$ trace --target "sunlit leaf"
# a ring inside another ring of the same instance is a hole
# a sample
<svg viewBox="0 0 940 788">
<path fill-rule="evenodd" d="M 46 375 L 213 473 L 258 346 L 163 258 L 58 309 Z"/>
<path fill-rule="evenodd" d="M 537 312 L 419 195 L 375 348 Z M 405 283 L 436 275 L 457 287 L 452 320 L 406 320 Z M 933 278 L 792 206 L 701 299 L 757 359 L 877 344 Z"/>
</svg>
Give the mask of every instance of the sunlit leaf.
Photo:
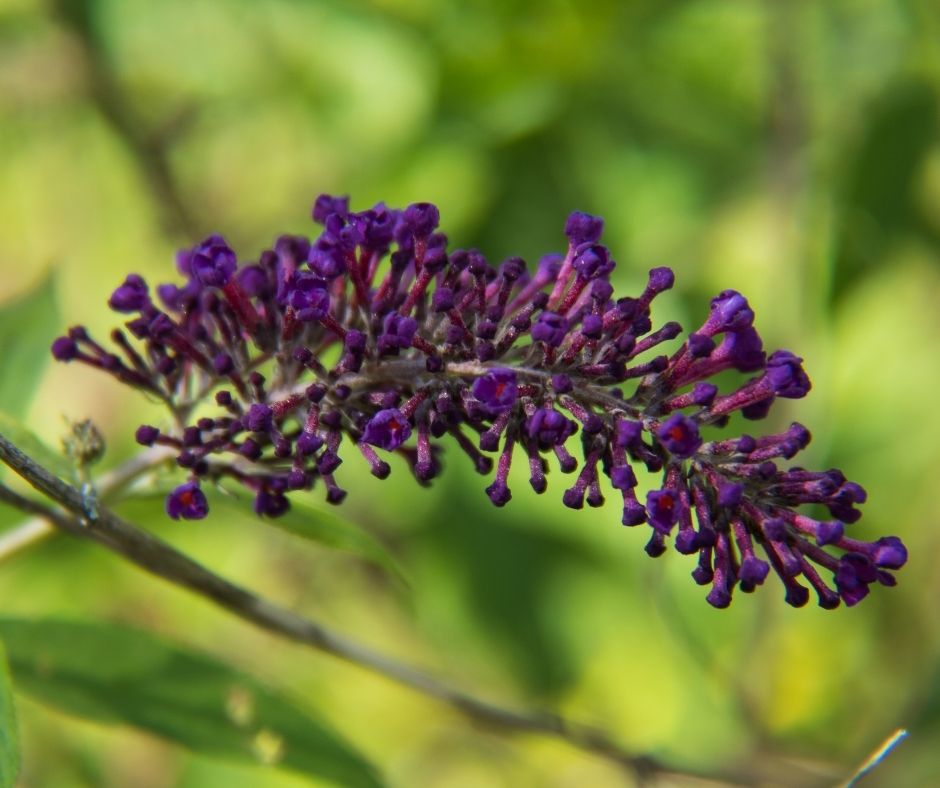
<svg viewBox="0 0 940 788">
<path fill-rule="evenodd" d="M 2 643 L 0 643 L 0 788 L 12 788 L 16 782 L 16 778 L 19 768 L 19 752 L 17 728 L 10 676 Z"/>
<path fill-rule="evenodd" d="M 148 633 L 106 623 L 0 618 L 0 636 L 5 640 L 17 688 L 44 703 L 71 714 L 104 723 L 131 725 L 175 742 L 200 753 L 292 770 L 347 786 L 378 786 L 382 784 L 371 765 L 326 724 L 256 681 L 212 657 L 188 651 Z"/>
<path fill-rule="evenodd" d="M 31 291 L 0 305 L 0 346 L 3 350 L 3 373 L 0 377 L 0 411 L 4 411 L 14 417 L 22 417 L 27 409 L 50 356 L 49 349 L 52 341 L 60 329 L 52 276 L 47 276 Z"/>
</svg>

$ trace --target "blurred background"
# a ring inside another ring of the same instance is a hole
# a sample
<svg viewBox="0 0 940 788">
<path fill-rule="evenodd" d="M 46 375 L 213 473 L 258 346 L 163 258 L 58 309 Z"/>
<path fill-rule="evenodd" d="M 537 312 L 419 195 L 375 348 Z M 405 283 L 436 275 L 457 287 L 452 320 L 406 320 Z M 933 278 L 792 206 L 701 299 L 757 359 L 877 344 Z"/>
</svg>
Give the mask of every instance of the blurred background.
<svg viewBox="0 0 940 788">
<path fill-rule="evenodd" d="M 354 208 L 434 200 L 453 244 L 478 246 L 493 262 L 514 253 L 531 260 L 564 246 L 563 222 L 573 208 L 604 215 L 622 292 L 637 292 L 650 266 L 673 266 L 678 286 L 657 302 L 657 317 L 699 326 L 713 293 L 732 286 L 750 297 L 768 348 L 785 347 L 803 356 L 815 388 L 806 400 L 779 402 L 767 426 L 803 421 L 816 436 L 800 464 L 839 468 L 870 491 L 858 536 L 901 535 L 912 553 L 896 590 L 879 589 L 853 610 L 788 609 L 775 582 L 717 612 L 688 576 L 695 562 L 672 551 L 653 561 L 643 552 L 644 534 L 620 527 L 617 504 L 575 513 L 562 507 L 559 479 L 539 498 L 518 475 L 508 507 L 493 509 L 465 458 L 453 455 L 431 489 L 419 490 L 401 465 L 382 483 L 351 459 L 341 470 L 348 501 L 330 511 L 311 493 L 311 507 L 375 537 L 408 581 L 358 554 L 307 542 L 231 509 L 199 523 L 170 523 L 153 502 L 127 503 L 121 511 L 220 572 L 378 648 L 427 666 L 484 696 L 556 710 L 606 728 L 627 747 L 690 769 L 744 769 L 758 785 L 829 785 L 845 775 L 899 725 L 914 734 L 865 784 L 899 786 L 940 785 L 940 576 L 933 565 L 940 543 L 940 517 L 932 489 L 940 469 L 940 134 L 940 8 L 930 0 L 598 0 L 375 0 L 343 3 L 320 0 L 0 0 L 0 302 L 31 297 L 29 313 L 45 315 L 44 346 L 66 326 L 83 322 L 102 335 L 113 322 L 103 304 L 131 269 L 154 281 L 172 281 L 174 251 L 220 231 L 245 259 L 252 259 L 281 232 L 313 232 L 308 210 L 319 192 L 350 193 Z M 237 666 L 329 721 L 381 768 L 392 786 L 631 786 L 632 777 L 606 761 L 547 738 L 500 735 L 473 726 L 445 707 L 336 660 L 280 642 L 87 544 L 54 538 L 0 565 L 0 604 L 5 612 L 131 623 Z M 24 754 L 23 786 L 233 787 L 309 785 L 290 772 L 196 755 L 129 727 L 93 725 L 21 696 L 17 700 Z M 4 375 L 7 408 L 53 446 L 70 419 L 93 418 L 109 442 L 104 469 L 131 455 L 133 428 L 160 416 L 142 398 L 83 368 L 47 365 L 43 351 L 33 363 L 37 385 Z M 17 336 L 6 335 L 3 354 L 17 353 Z M 2 527 L 14 526 L 17 514 L 0 509 Z"/>
</svg>

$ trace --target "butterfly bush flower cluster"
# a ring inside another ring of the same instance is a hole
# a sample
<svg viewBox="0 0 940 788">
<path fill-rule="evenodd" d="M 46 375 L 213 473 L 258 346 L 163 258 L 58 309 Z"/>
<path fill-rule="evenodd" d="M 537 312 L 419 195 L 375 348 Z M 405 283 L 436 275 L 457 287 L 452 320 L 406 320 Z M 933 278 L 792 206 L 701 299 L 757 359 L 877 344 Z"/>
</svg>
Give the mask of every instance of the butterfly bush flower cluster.
<svg viewBox="0 0 940 788">
<path fill-rule="evenodd" d="M 682 327 L 652 322 L 651 303 L 675 281 L 670 268 L 654 268 L 642 293 L 616 298 L 609 278 L 616 264 L 601 240 L 603 220 L 577 211 L 566 220 L 566 252 L 546 256 L 532 270 L 517 256 L 493 266 L 478 250 L 448 250 L 436 206 L 424 203 L 351 212 L 347 199 L 323 195 L 315 203 L 312 218 L 324 228 L 315 238 L 283 236 L 255 262 L 241 263 L 223 238 L 215 235 L 177 256 L 182 282 L 151 287 L 133 273 L 110 296 L 109 307 L 128 318 L 107 349 L 78 326 L 51 346 L 56 359 L 90 364 L 168 405 L 173 426 L 141 426 L 135 435 L 140 444 L 170 446 L 189 478 L 169 495 L 165 507 L 170 518 L 203 519 L 209 510 L 202 483 L 228 478 L 251 490 L 257 514 L 275 518 L 290 509 L 290 494 L 319 487 L 332 504 L 344 499 L 341 465 L 357 453 L 379 479 L 390 475 L 389 455 L 398 454 L 421 485 L 439 474 L 441 439 L 464 452 L 477 472 L 491 478 L 485 492 L 497 507 L 510 501 L 509 473 L 512 462 L 526 462 L 532 488 L 544 493 L 550 466 L 569 478 L 561 499 L 568 508 L 599 507 L 610 489 L 622 502 L 622 524 L 646 529 L 648 555 L 660 556 L 670 542 L 678 552 L 698 557 L 692 576 L 716 608 L 728 606 L 735 588 L 750 593 L 773 572 L 782 581 L 789 604 L 802 606 L 814 590 L 823 608 L 858 604 L 873 584 L 894 585 L 892 571 L 906 563 L 906 548 L 896 536 L 865 542 L 847 535 L 866 493 L 837 470 L 813 471 L 786 465 L 811 440 L 808 430 L 796 422 L 782 432 L 704 440 L 703 430 L 726 426 L 734 413 L 755 421 L 764 417 L 777 398 L 802 398 L 811 388 L 800 358 L 783 349 L 766 355 L 746 298 L 731 289 L 717 294 L 703 323 L 676 346 Z M 724 392 L 710 380 L 727 369 L 744 373 L 739 387 Z M 662 476 L 658 488 L 638 497 L 637 467 Z"/>
</svg>

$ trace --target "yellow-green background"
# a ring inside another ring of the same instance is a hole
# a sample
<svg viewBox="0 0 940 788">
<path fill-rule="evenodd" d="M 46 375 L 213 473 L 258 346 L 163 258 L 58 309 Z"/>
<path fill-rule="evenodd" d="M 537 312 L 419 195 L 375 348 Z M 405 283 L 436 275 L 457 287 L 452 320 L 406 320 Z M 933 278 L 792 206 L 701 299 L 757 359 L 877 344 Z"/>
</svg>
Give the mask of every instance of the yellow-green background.
<svg viewBox="0 0 940 788">
<path fill-rule="evenodd" d="M 803 354 L 815 387 L 806 400 L 780 403 L 768 426 L 799 418 L 816 436 L 802 463 L 842 469 L 871 493 L 855 535 L 902 535 L 912 554 L 895 590 L 880 588 L 853 610 L 788 609 L 776 581 L 716 612 L 688 576 L 695 561 L 671 551 L 654 562 L 642 550 L 646 534 L 620 527 L 617 506 L 574 512 L 563 508 L 557 471 L 541 498 L 516 474 L 510 505 L 491 508 L 467 459 L 454 455 L 430 490 L 419 489 L 399 464 L 387 482 L 372 480 L 351 454 L 339 474 L 350 493 L 341 513 L 388 545 L 411 579 L 408 592 L 356 557 L 308 545 L 250 518 L 178 524 L 137 505 L 136 520 L 223 573 L 377 647 L 429 666 L 484 695 L 562 710 L 608 729 L 627 746 L 694 768 L 757 766 L 781 785 L 831 784 L 899 725 L 914 733 L 868 783 L 896 786 L 940 785 L 940 662 L 937 475 L 940 471 L 940 136 L 940 8 L 929 0 L 609 0 L 605 2 L 405 0 L 348 3 L 295 0 L 0 0 L 0 299 L 13 298 L 54 270 L 63 326 L 82 321 L 102 335 L 111 322 L 103 302 L 127 271 L 170 280 L 174 250 L 218 230 L 249 260 L 282 232 L 310 232 L 309 207 L 318 192 L 350 193 L 354 207 L 433 200 L 455 245 L 476 245 L 493 260 L 516 253 L 530 259 L 563 246 L 562 222 L 573 208 L 602 214 L 624 294 L 637 291 L 649 266 L 673 266 L 677 288 L 657 301 L 658 317 L 697 326 L 713 293 L 732 286 L 749 296 L 767 344 Z M 393 786 L 621 786 L 631 779 L 609 763 L 552 740 L 495 735 L 476 728 L 442 706 L 343 663 L 275 640 L 101 551 L 69 540 L 49 542 L 0 565 L 0 606 L 7 613 L 68 615 L 133 623 L 221 656 L 322 714 L 381 766 Z M 198 757 L 137 732 L 84 724 L 19 697 L 26 786 L 244 787 L 307 785 L 297 776 Z M 28 414 L 27 425 L 54 444 L 63 428 L 62 416 L 94 418 L 110 443 L 109 464 L 129 454 L 133 428 L 159 416 L 133 392 L 82 368 L 50 365 Z"/>
</svg>

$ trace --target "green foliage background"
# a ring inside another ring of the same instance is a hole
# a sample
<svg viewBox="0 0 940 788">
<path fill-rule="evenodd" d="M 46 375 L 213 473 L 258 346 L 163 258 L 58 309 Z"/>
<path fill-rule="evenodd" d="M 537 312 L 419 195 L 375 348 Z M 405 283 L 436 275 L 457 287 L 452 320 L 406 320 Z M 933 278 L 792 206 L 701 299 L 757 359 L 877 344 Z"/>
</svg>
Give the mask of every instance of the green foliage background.
<svg viewBox="0 0 940 788">
<path fill-rule="evenodd" d="M 228 508 L 203 523 L 169 523 L 152 500 L 128 504 L 121 511 L 219 571 L 368 643 L 429 666 L 485 694 L 558 709 L 608 728 L 627 745 L 690 767 L 754 766 L 783 785 L 831 784 L 899 725 L 914 734 L 868 784 L 931 785 L 940 771 L 940 662 L 937 477 L 940 472 L 940 135 L 940 9 L 929 0 L 626 0 L 572 1 L 326 0 L 0 0 L 0 299 L 20 299 L 52 274 L 56 308 L 44 289 L 0 328 L 0 396 L 5 409 L 54 446 L 69 418 L 92 417 L 108 438 L 110 465 L 129 455 L 134 426 L 160 417 L 143 399 L 82 368 L 46 365 L 45 348 L 64 326 L 80 322 L 105 335 L 107 295 L 129 269 L 157 282 L 172 277 L 173 251 L 217 230 L 249 259 L 284 231 L 310 231 L 308 207 L 320 191 L 350 193 L 355 205 L 437 201 L 454 244 L 479 246 L 492 260 L 514 253 L 530 259 L 561 246 L 564 217 L 575 208 L 605 216 L 621 289 L 637 290 L 650 266 L 673 265 L 678 287 L 657 303 L 659 317 L 697 326 L 713 293 L 732 286 L 748 294 L 768 345 L 802 353 L 815 386 L 807 400 L 778 404 L 772 424 L 799 419 L 816 435 L 803 464 L 840 467 L 871 493 L 858 535 L 899 534 L 912 550 L 897 590 L 880 589 L 854 610 L 789 609 L 774 582 L 724 611 L 713 611 L 688 576 L 694 563 L 672 551 L 654 562 L 643 553 L 643 534 L 619 527 L 616 506 L 573 513 L 561 505 L 558 480 L 539 498 L 517 476 L 511 505 L 496 511 L 463 457 L 450 456 L 444 476 L 423 491 L 398 466 L 388 482 L 375 481 L 350 457 L 340 473 L 352 493 L 338 514 L 367 535 L 334 537 L 347 551 L 317 547 Z M 440 705 L 337 661 L 278 642 L 86 544 L 56 538 L 0 566 L 0 603 L 6 615 L 93 619 L 133 624 L 215 656 L 275 688 L 330 723 L 399 786 L 621 786 L 632 782 L 608 763 L 551 740 L 502 737 L 476 729 Z M 24 786 L 282 787 L 310 784 L 296 774 L 193 754 L 134 730 L 79 721 L 17 694 Z M 406 578 L 361 557 L 363 544 L 385 546 Z M 19 519 L 0 509 L 4 528 Z"/>
</svg>

